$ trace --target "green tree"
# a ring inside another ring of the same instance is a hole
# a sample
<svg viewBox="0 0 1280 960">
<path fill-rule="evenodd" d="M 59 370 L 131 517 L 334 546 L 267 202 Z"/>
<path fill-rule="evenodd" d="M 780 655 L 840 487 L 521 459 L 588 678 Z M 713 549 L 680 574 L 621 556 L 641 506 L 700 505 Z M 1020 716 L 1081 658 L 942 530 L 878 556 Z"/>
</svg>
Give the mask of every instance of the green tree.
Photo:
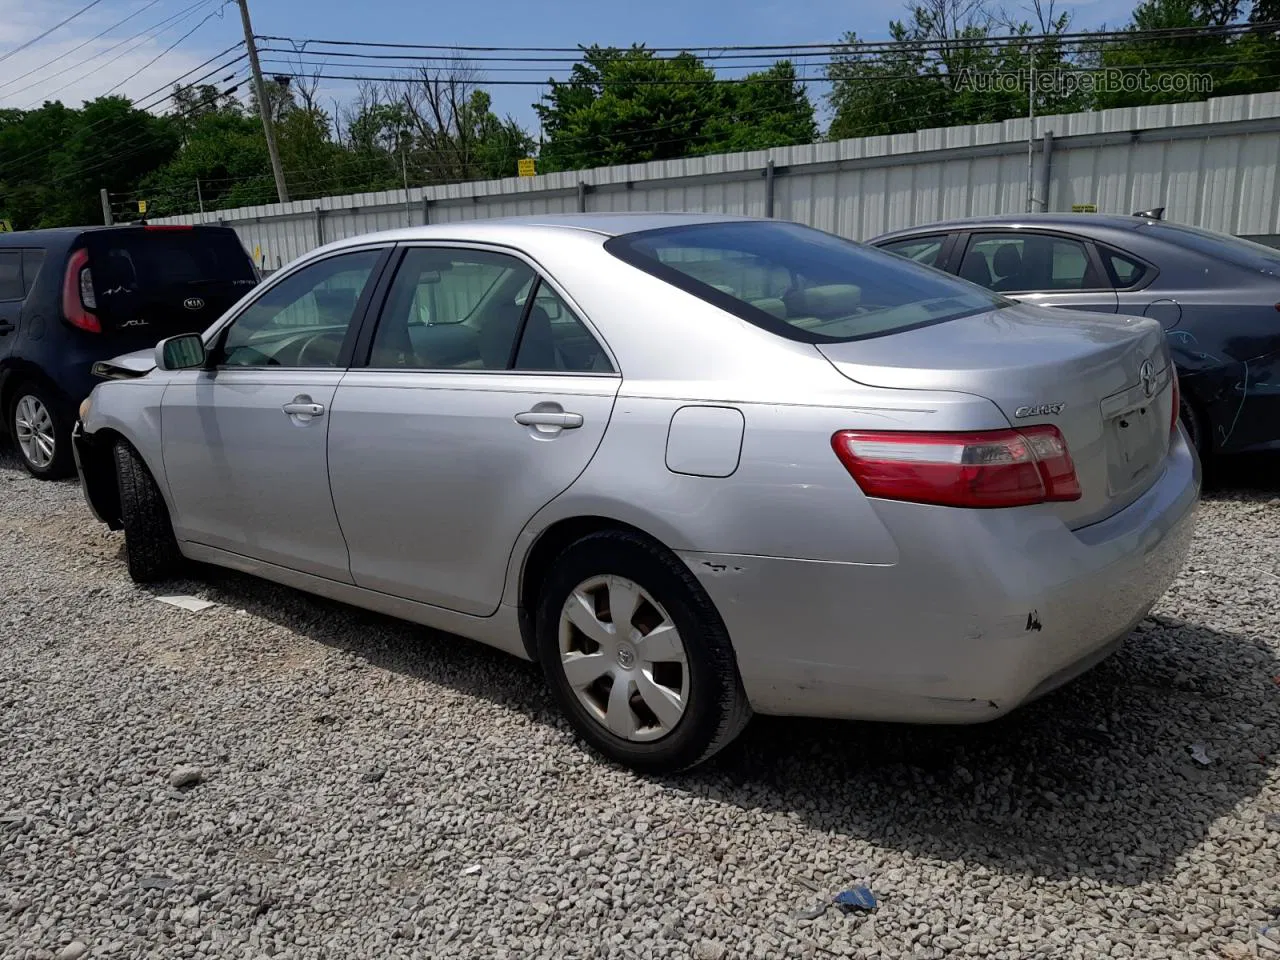
<svg viewBox="0 0 1280 960">
<path fill-rule="evenodd" d="M 923 128 L 1001 121 L 1029 114 L 1032 64 L 1040 76 L 1051 76 L 1071 65 L 1060 38 L 1070 24 L 1068 14 L 1046 14 L 1038 24 L 1000 19 L 976 0 L 924 0 L 909 7 L 907 20 L 890 22 L 889 35 L 901 47 L 864 52 L 855 33 L 844 36 L 845 50 L 834 56 L 826 74 L 833 84 L 827 100 L 834 116 L 827 135 L 832 139 L 911 132 Z M 1085 107 L 1085 95 L 1058 85 L 1038 85 L 1035 97 L 1036 114 L 1071 112 Z"/>
<path fill-rule="evenodd" d="M 734 83 L 717 83 L 715 73 L 690 52 L 663 59 L 641 45 L 626 49 L 588 47 L 566 82 L 550 81 L 550 91 L 535 108 L 541 120 L 545 141 L 538 155 L 542 172 L 675 158 L 690 155 L 752 149 L 811 141 L 817 134 L 813 108 L 790 63 L 783 61 Z"/>
</svg>

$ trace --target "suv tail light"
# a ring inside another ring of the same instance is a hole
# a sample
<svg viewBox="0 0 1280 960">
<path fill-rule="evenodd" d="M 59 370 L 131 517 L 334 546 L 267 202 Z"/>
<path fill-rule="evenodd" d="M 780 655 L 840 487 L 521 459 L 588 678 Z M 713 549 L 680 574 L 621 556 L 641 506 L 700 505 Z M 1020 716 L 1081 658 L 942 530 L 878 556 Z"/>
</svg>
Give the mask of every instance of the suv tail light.
<svg viewBox="0 0 1280 960">
<path fill-rule="evenodd" d="M 96 309 L 96 300 L 93 290 L 92 275 L 88 265 L 89 255 L 87 250 L 81 249 L 73 252 L 67 267 L 62 290 L 62 305 L 65 318 L 74 326 L 87 332 L 100 333 L 102 329 L 99 318 L 89 311 Z"/>
<path fill-rule="evenodd" d="M 968 433 L 920 432 L 839 431 L 831 439 L 837 456 L 867 496 L 948 506 L 979 508 L 1022 506 L 1051 501 L 1072 501 L 1080 498 L 1081 490 L 1067 446 L 1057 426 L 1046 425 L 1023 428 Z"/>
</svg>

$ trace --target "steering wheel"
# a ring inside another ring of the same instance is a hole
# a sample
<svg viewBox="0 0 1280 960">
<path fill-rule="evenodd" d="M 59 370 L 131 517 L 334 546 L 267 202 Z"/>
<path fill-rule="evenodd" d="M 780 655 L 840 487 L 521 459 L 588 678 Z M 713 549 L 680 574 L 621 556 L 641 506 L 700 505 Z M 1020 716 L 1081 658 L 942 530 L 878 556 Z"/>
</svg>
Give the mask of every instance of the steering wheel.
<svg viewBox="0 0 1280 960">
<path fill-rule="evenodd" d="M 303 343 L 297 355 L 297 365 L 302 367 L 311 366 L 328 366 L 333 364 L 341 347 L 343 336 L 332 332 L 323 332 L 312 336 Z M 324 355 L 311 356 L 322 344 L 324 348 Z"/>
</svg>

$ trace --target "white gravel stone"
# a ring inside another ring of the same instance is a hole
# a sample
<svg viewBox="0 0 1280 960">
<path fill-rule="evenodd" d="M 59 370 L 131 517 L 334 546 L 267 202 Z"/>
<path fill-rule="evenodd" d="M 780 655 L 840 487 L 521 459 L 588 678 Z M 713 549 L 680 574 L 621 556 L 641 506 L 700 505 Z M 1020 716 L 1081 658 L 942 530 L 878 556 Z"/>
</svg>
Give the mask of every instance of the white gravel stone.
<svg viewBox="0 0 1280 960">
<path fill-rule="evenodd" d="M 533 958 L 975 957 L 1048 959 L 1280 957 L 1280 682 L 1280 511 L 1266 505 L 1280 489 L 1280 470 L 1259 494 L 1230 488 L 1205 500 L 1189 566 L 1120 653 L 1076 683 L 989 726 L 920 728 L 757 718 L 737 744 L 709 766 L 682 777 L 649 781 L 587 754 L 555 710 L 535 668 L 473 644 L 216 569 L 162 588 L 215 603 L 197 618 L 165 606 L 126 579 L 120 537 L 92 521 L 74 483 L 36 483 L 7 461 L 0 468 L 0 957 L 54 960 L 80 944 L 88 957 Z M 815 904 L 862 883 L 881 899 L 874 913 L 811 912 Z M 200 786 L 170 780 L 184 766 L 201 769 Z M 1213 766 L 1196 763 L 1188 745 L 1204 744 Z"/>
</svg>

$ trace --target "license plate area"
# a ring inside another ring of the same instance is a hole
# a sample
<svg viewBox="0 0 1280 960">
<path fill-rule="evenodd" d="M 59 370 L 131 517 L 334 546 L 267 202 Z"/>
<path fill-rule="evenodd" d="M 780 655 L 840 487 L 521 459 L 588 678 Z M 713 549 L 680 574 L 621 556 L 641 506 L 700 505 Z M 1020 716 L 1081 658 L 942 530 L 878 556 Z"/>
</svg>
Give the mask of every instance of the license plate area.
<svg viewBox="0 0 1280 960">
<path fill-rule="evenodd" d="M 1162 461 L 1168 436 L 1164 417 L 1160 416 L 1154 403 L 1143 403 L 1112 414 L 1103 422 L 1107 453 L 1109 493 L 1113 496 L 1122 495 L 1143 484 L 1156 465 Z"/>
</svg>

